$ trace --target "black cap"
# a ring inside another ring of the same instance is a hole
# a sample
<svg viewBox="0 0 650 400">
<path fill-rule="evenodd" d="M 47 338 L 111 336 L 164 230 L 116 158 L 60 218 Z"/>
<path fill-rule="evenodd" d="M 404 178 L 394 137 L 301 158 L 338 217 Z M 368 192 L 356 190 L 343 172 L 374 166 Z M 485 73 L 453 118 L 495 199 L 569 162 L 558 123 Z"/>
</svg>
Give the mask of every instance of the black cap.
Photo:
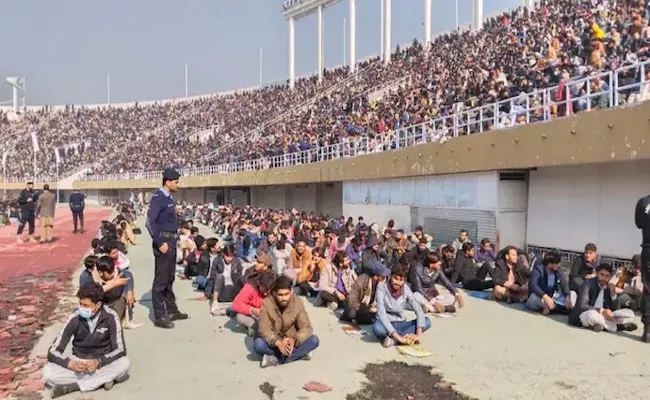
<svg viewBox="0 0 650 400">
<path fill-rule="evenodd" d="M 33 185 L 35 183 L 33 181 L 29 181 L 28 180 L 27 185 L 31 185 L 29 184 Z"/>
<path fill-rule="evenodd" d="M 177 180 L 181 177 L 180 176 L 179 172 L 172 168 L 168 168 L 163 171 L 163 179 L 168 180 Z"/>
</svg>

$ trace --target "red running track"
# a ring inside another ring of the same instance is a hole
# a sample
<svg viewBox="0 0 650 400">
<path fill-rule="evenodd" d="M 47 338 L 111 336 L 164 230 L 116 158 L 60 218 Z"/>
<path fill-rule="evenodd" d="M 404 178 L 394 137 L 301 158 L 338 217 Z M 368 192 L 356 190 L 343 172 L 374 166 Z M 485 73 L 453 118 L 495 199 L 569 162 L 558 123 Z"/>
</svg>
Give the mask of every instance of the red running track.
<svg viewBox="0 0 650 400">
<path fill-rule="evenodd" d="M 82 234 L 73 234 L 72 215 L 67 208 L 61 207 L 57 209 L 54 222 L 53 235 L 54 242 L 49 244 L 31 243 L 16 244 L 17 225 L 0 227 L 0 282 L 4 282 L 11 278 L 26 275 L 37 275 L 43 272 L 55 270 L 63 270 L 72 271 L 77 268 L 86 250 L 90 248 L 91 240 L 96 236 L 101 221 L 109 217 L 111 210 L 106 208 L 87 208 L 84 213 L 86 231 Z M 39 238 L 38 218 L 37 220 L 35 237 Z M 24 236 L 28 230 L 28 226 L 25 226 Z"/>
</svg>

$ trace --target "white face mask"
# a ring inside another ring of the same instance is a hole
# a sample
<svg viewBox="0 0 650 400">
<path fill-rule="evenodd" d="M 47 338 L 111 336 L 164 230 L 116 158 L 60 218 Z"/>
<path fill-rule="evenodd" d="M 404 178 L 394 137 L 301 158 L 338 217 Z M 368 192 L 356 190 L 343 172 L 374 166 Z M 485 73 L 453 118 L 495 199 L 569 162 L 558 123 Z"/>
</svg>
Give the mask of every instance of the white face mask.
<svg viewBox="0 0 650 400">
<path fill-rule="evenodd" d="M 85 319 L 89 319 L 91 318 L 93 314 L 93 310 L 91 309 L 86 308 L 80 305 L 78 308 L 78 313 L 81 318 Z"/>
</svg>

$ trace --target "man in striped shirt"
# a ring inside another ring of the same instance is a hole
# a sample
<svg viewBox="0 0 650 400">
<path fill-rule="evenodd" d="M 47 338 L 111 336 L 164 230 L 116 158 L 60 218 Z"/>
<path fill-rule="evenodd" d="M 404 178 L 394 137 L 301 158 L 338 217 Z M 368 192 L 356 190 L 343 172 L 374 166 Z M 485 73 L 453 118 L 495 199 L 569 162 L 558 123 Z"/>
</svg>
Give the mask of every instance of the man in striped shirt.
<svg viewBox="0 0 650 400">
<path fill-rule="evenodd" d="M 127 357 L 120 320 L 116 312 L 102 302 L 104 291 L 100 284 L 93 283 L 81 287 L 78 292 L 79 308 L 69 316 L 64 327 L 48 351 L 48 363 L 43 370 L 43 379 L 52 390 L 50 397 L 54 398 L 77 391 L 91 391 L 103 386 L 107 391 L 116 383 L 127 381 L 130 362 Z M 73 345 L 68 349 L 71 341 Z"/>
</svg>

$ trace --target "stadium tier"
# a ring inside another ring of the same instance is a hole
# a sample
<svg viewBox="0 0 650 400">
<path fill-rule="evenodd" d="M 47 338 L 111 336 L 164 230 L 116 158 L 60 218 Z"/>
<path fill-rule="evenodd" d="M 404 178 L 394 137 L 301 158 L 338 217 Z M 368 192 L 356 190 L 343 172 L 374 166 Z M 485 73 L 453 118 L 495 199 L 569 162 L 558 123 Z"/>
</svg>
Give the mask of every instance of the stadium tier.
<svg viewBox="0 0 650 400">
<path fill-rule="evenodd" d="M 28 112 L 16 121 L 0 118 L 0 137 L 8 143 L 3 174 L 8 181 L 22 181 L 27 177 L 55 177 L 67 177 L 82 170 L 88 180 L 140 177 L 169 165 L 185 170 L 185 174 L 224 173 L 280 167 L 389 150 L 534 122 L 551 120 L 586 111 L 636 103 L 650 99 L 650 29 L 644 1 L 591 1 L 550 0 L 539 3 L 535 10 L 520 8 L 486 20 L 482 30 L 440 35 L 426 48 L 417 42 L 406 48 L 396 49 L 388 66 L 373 59 L 363 62 L 351 76 L 345 67 L 327 71 L 321 84 L 315 76 L 298 80 L 293 90 L 282 84 L 248 91 L 144 106 L 91 108 L 70 106 L 61 111 Z"/>
</svg>

